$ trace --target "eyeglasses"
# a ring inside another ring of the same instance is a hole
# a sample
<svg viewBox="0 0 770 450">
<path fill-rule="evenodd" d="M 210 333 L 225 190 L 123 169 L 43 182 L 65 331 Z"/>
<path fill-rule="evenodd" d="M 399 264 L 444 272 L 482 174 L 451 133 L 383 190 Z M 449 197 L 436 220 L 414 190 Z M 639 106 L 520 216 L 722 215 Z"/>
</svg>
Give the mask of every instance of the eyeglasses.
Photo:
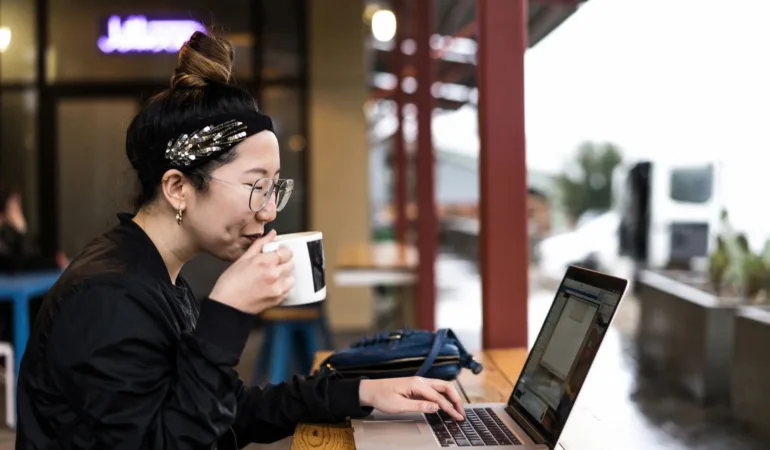
<svg viewBox="0 0 770 450">
<path fill-rule="evenodd" d="M 273 194 L 275 194 L 276 202 L 276 211 L 279 212 L 285 207 L 293 191 L 294 183 L 293 179 L 284 179 L 262 178 L 256 180 L 254 184 L 250 186 L 249 185 L 237 184 L 216 178 L 211 179 L 227 184 L 250 190 L 249 205 L 249 209 L 254 212 L 260 212 L 268 203 Z"/>
</svg>

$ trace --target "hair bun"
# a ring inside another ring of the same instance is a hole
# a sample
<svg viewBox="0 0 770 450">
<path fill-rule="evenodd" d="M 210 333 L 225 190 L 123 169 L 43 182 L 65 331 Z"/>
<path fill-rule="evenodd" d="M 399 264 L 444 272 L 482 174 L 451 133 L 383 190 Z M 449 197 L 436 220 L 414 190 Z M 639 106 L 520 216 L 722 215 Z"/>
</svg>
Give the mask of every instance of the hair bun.
<svg viewBox="0 0 770 450">
<path fill-rule="evenodd" d="M 192 88 L 205 86 L 211 81 L 227 84 L 230 80 L 233 63 L 233 47 L 227 40 L 196 31 L 182 47 L 179 52 L 177 66 L 170 81 L 171 88 Z"/>
</svg>

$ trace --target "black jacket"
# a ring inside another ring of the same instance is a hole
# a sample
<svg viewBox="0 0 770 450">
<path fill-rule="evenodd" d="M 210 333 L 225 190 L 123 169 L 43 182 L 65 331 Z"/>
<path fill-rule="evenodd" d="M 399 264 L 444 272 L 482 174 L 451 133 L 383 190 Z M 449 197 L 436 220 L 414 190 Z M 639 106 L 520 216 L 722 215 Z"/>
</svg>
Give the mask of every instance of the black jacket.
<svg viewBox="0 0 770 450">
<path fill-rule="evenodd" d="M 360 407 L 358 398 L 359 380 L 296 377 L 290 382 L 264 388 L 245 386 L 234 370 L 252 325 L 252 317 L 211 299 L 199 304 L 192 298 L 188 284 L 180 278 L 174 286 L 157 249 L 144 232 L 125 214 L 121 214 L 120 224 L 91 243 L 71 264 L 48 295 L 39 314 L 23 358 L 18 383 L 18 419 L 16 449 L 232 449 L 253 442 L 270 442 L 291 435 L 298 422 L 336 421 L 368 415 L 372 409 Z"/>
</svg>

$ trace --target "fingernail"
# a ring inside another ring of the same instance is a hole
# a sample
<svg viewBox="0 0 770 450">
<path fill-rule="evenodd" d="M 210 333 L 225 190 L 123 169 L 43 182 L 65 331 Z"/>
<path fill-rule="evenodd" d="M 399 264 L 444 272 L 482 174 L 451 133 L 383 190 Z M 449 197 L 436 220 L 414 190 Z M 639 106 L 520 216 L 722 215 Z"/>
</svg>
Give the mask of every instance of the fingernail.
<svg viewBox="0 0 770 450">
<path fill-rule="evenodd" d="M 432 412 L 437 412 L 439 408 L 438 409 L 438 405 L 434 404 L 430 404 L 432 405 L 429 405 L 429 411 Z"/>
</svg>

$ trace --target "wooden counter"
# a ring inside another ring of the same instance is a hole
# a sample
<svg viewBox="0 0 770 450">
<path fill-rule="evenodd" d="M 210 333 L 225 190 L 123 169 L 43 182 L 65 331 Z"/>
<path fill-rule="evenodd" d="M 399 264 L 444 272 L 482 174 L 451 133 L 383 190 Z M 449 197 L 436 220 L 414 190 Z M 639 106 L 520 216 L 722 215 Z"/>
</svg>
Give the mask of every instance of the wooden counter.
<svg viewBox="0 0 770 450">
<path fill-rule="evenodd" d="M 464 370 L 456 381 L 460 393 L 468 403 L 494 402 L 507 402 L 527 356 L 527 349 L 507 349 L 503 350 L 491 350 L 480 352 L 475 355 L 477 361 L 484 365 L 484 370 L 478 375 L 474 375 L 468 370 Z M 291 445 L 292 450 L 355 450 L 353 431 L 347 424 L 321 425 L 310 424 L 300 424 L 296 431 Z M 314 363 L 314 367 L 330 353 L 319 352 Z"/>
</svg>

